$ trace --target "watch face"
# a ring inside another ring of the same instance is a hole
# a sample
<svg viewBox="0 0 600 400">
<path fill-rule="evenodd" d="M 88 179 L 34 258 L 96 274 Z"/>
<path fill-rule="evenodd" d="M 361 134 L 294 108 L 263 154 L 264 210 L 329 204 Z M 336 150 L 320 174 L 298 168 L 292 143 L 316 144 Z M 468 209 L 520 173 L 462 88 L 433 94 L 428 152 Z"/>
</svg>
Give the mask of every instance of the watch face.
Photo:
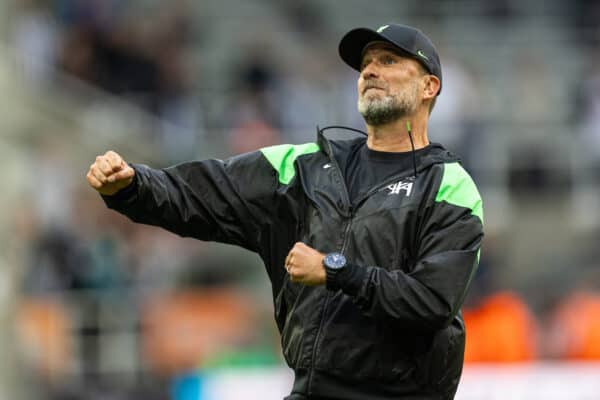
<svg viewBox="0 0 600 400">
<path fill-rule="evenodd" d="M 325 256 L 324 260 L 324 264 L 329 268 L 334 269 L 338 269 L 343 268 L 346 264 L 346 259 L 343 254 L 337 253 L 330 253 Z"/>
</svg>

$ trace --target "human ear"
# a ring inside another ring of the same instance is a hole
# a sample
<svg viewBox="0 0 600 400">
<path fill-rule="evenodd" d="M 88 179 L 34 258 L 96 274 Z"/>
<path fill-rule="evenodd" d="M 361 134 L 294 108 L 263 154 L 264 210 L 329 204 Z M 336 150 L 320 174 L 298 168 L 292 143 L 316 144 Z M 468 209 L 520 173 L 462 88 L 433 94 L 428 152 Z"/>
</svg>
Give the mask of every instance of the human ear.
<svg viewBox="0 0 600 400">
<path fill-rule="evenodd" d="M 423 91 L 424 98 L 427 99 L 431 98 L 435 98 L 440 89 L 440 79 L 433 75 L 426 75 L 425 78 L 425 83 Z"/>
</svg>

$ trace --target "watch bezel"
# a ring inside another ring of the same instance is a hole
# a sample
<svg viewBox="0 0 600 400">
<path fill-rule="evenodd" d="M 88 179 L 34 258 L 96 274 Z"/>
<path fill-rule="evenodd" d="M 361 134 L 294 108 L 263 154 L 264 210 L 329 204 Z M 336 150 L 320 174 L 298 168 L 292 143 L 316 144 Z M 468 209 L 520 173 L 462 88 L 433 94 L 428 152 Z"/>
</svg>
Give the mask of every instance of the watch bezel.
<svg viewBox="0 0 600 400">
<path fill-rule="evenodd" d="M 341 269 L 345 267 L 347 261 L 344 255 L 338 252 L 333 252 L 326 255 L 323 260 L 323 263 L 325 267 L 330 269 L 337 270 Z"/>
</svg>

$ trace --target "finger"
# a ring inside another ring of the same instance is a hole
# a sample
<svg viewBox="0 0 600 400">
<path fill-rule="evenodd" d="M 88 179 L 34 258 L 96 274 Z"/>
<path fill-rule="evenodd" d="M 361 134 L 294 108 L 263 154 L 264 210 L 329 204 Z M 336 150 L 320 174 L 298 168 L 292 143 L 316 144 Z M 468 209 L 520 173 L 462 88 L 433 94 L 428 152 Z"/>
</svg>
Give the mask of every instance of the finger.
<svg viewBox="0 0 600 400">
<path fill-rule="evenodd" d="M 110 151 L 106 152 L 105 156 L 114 172 L 123 169 L 126 164 L 127 165 L 123 160 L 121 156 L 115 152 L 114 151 Z"/>
<path fill-rule="evenodd" d="M 91 169 L 90 171 L 97 180 L 103 184 L 104 184 L 107 182 L 107 178 L 106 177 L 100 170 L 97 165 L 94 164 Z"/>
<path fill-rule="evenodd" d="M 111 175 L 113 171 L 112 167 L 109 163 L 106 157 L 102 157 L 98 156 L 96 160 L 96 164 L 97 166 L 104 175 L 107 176 Z"/>
<path fill-rule="evenodd" d="M 289 274 L 291 271 L 292 266 L 286 262 L 284 265 L 284 267 L 287 273 Z"/>
<path fill-rule="evenodd" d="M 285 265 L 289 265 L 291 263 L 291 259 L 294 253 L 294 247 L 292 247 L 288 253 L 285 260 Z"/>
<path fill-rule="evenodd" d="M 91 187 L 92 187 L 95 189 L 99 189 L 102 187 L 102 183 L 93 175 L 91 171 L 90 170 L 86 176 L 87 180 Z"/>
<path fill-rule="evenodd" d="M 131 167 L 127 166 L 125 169 L 114 173 L 108 177 L 108 182 L 112 183 L 113 182 L 130 179 L 134 176 L 135 172 L 135 170 Z"/>
</svg>

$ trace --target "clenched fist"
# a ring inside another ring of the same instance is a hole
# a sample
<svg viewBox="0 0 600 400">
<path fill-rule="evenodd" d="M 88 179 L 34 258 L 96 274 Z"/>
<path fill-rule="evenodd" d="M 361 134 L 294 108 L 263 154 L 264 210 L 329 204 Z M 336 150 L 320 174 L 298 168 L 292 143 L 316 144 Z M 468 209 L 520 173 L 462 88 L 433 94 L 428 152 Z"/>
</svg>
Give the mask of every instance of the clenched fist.
<svg viewBox="0 0 600 400">
<path fill-rule="evenodd" d="M 326 273 L 323 264 L 324 255 L 316 250 L 301 242 L 297 242 L 290 251 L 287 256 L 285 262 L 285 267 L 288 272 L 291 281 L 300 283 L 311 286 L 325 284 L 326 280 Z"/>
<path fill-rule="evenodd" d="M 108 151 L 103 155 L 97 156 L 95 162 L 91 165 L 86 177 L 89 184 L 102 195 L 112 195 L 131 184 L 135 173 L 134 169 L 125 162 L 120 155 L 113 151 Z"/>
</svg>

